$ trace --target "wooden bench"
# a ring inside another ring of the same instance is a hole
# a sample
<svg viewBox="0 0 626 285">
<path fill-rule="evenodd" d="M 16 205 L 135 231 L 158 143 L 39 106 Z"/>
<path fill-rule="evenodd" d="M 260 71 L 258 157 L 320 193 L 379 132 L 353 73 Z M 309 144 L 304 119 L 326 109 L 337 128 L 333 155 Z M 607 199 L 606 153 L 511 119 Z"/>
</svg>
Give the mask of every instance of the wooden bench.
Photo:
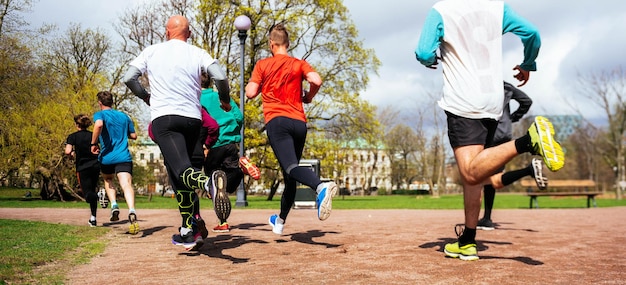
<svg viewBox="0 0 626 285">
<path fill-rule="evenodd" d="M 595 189 L 596 183 L 592 180 L 549 180 L 547 190 L 538 190 L 535 180 L 524 179 L 519 181 L 522 186 L 527 188 L 526 196 L 530 196 L 530 201 L 529 208 L 533 208 L 533 201 L 536 208 L 539 208 L 537 200 L 537 197 L 542 196 L 587 196 L 587 207 L 590 208 L 592 204 L 596 208 L 595 196 L 603 193 L 598 191 Z"/>
</svg>

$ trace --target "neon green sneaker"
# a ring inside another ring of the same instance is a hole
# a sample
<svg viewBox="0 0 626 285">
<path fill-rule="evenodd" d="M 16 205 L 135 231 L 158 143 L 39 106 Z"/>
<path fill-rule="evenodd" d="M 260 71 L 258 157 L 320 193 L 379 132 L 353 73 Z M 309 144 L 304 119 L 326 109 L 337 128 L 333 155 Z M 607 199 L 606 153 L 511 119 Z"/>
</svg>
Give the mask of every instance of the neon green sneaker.
<svg viewBox="0 0 626 285">
<path fill-rule="evenodd" d="M 557 171 L 563 167 L 565 161 L 564 154 L 560 145 L 554 138 L 554 129 L 552 123 L 546 118 L 542 116 L 537 116 L 534 123 L 530 127 L 528 131 L 531 138 L 531 145 L 533 154 L 541 155 L 548 169 L 554 172 Z"/>
<path fill-rule="evenodd" d="M 477 254 L 477 248 L 476 244 L 469 244 L 459 247 L 459 242 L 451 243 L 445 245 L 444 249 L 444 253 L 448 256 L 455 258 L 458 258 L 465 261 L 469 261 L 478 260 L 479 258 Z"/>
</svg>

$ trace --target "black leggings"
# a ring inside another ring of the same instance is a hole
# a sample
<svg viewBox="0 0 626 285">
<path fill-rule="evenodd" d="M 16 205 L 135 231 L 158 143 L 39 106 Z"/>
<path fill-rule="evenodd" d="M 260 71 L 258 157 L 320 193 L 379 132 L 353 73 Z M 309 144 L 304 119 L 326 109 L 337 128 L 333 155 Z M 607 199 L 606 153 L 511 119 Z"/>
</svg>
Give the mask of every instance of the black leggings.
<svg viewBox="0 0 626 285">
<path fill-rule="evenodd" d="M 91 215 L 96 216 L 98 198 L 96 189 L 99 181 L 100 167 L 96 165 L 96 166 L 91 167 L 77 172 L 77 176 L 79 183 L 84 195 L 86 202 L 90 204 Z"/>
<path fill-rule="evenodd" d="M 285 117 L 277 117 L 266 123 L 266 128 L 267 134 L 270 144 L 283 172 L 285 186 L 281 200 L 281 211 L 279 215 L 281 219 L 286 220 L 288 214 L 295 200 L 297 181 L 315 190 L 321 181 L 317 175 L 308 167 L 299 166 L 299 162 L 301 158 L 306 140 L 307 128 L 305 122 Z"/>
<path fill-rule="evenodd" d="M 199 213 L 199 200 L 195 192 L 198 189 L 204 189 L 204 184 L 208 181 L 208 177 L 204 175 L 198 167 L 192 166 L 191 160 L 197 145 L 202 124 L 202 120 L 175 115 L 167 115 L 156 118 L 152 122 L 152 129 L 155 141 L 158 145 L 163 155 L 165 165 L 172 184 L 175 190 L 179 208 L 182 218 L 182 227 L 192 228 L 192 217 Z"/>
<path fill-rule="evenodd" d="M 191 158 L 198 139 L 199 131 L 201 127 L 201 120 L 185 117 L 173 115 L 157 117 L 152 123 L 152 128 L 154 137 L 162 153 L 167 170 L 177 177 L 181 175 L 187 168 L 192 167 Z M 176 179 L 174 187 L 177 189 L 186 188 L 180 181 L 180 179 Z"/>
</svg>

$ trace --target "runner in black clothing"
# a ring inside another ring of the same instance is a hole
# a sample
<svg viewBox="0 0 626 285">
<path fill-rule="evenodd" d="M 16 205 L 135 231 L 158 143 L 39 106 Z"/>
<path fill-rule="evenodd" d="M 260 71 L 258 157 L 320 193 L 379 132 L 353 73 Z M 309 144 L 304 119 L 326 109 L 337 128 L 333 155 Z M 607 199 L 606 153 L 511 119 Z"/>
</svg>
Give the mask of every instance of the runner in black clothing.
<svg viewBox="0 0 626 285">
<path fill-rule="evenodd" d="M 98 183 L 100 170 L 100 166 L 98 160 L 98 155 L 91 152 L 90 148 L 90 144 L 92 136 L 92 132 L 86 129 L 92 124 L 90 117 L 83 114 L 77 114 L 74 118 L 78 131 L 69 135 L 66 140 L 65 154 L 75 159 L 78 180 L 86 201 L 90 204 L 91 216 L 88 223 L 92 227 L 97 226 L 96 217 L 98 197 L 96 190 Z"/>
</svg>

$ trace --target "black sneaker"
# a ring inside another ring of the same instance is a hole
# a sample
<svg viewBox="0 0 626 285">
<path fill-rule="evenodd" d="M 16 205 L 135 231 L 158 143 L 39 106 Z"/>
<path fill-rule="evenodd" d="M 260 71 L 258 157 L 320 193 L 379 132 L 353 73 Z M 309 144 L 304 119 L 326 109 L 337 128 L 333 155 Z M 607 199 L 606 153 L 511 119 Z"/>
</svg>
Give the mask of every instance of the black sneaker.
<svg viewBox="0 0 626 285">
<path fill-rule="evenodd" d="M 201 233 L 199 232 L 193 235 L 194 237 L 195 245 L 191 248 L 186 250 L 194 251 L 198 251 L 204 244 L 204 240 Z"/>
<path fill-rule="evenodd" d="M 116 206 L 112 206 L 111 212 L 110 221 L 118 221 L 119 219 L 119 208 Z"/>
<path fill-rule="evenodd" d="M 96 220 L 89 220 L 88 223 L 90 226 L 91 227 L 96 227 L 97 225 L 97 224 Z"/>
<path fill-rule="evenodd" d="M 482 218 L 482 219 L 478 221 L 477 228 L 477 229 L 484 230 L 494 230 L 495 228 L 495 226 L 491 220 L 492 219 L 488 219 Z"/>
<path fill-rule="evenodd" d="M 200 233 L 196 233 L 194 234 L 192 230 L 191 232 L 187 233 L 186 235 L 176 234 L 172 236 L 172 244 L 182 246 L 188 251 L 196 247 L 197 243 L 196 244 L 197 237 L 201 237 Z"/>
<path fill-rule="evenodd" d="M 198 215 L 197 215 L 193 218 L 195 219 L 197 228 L 200 233 L 202 238 L 205 239 L 208 237 L 208 231 L 206 227 L 205 221 Z"/>
<path fill-rule="evenodd" d="M 135 213 L 130 213 L 128 217 L 129 223 L 130 221 L 129 229 L 129 233 L 133 235 L 137 234 L 138 233 L 140 229 L 139 225 L 137 221 L 137 218 Z"/>
</svg>

